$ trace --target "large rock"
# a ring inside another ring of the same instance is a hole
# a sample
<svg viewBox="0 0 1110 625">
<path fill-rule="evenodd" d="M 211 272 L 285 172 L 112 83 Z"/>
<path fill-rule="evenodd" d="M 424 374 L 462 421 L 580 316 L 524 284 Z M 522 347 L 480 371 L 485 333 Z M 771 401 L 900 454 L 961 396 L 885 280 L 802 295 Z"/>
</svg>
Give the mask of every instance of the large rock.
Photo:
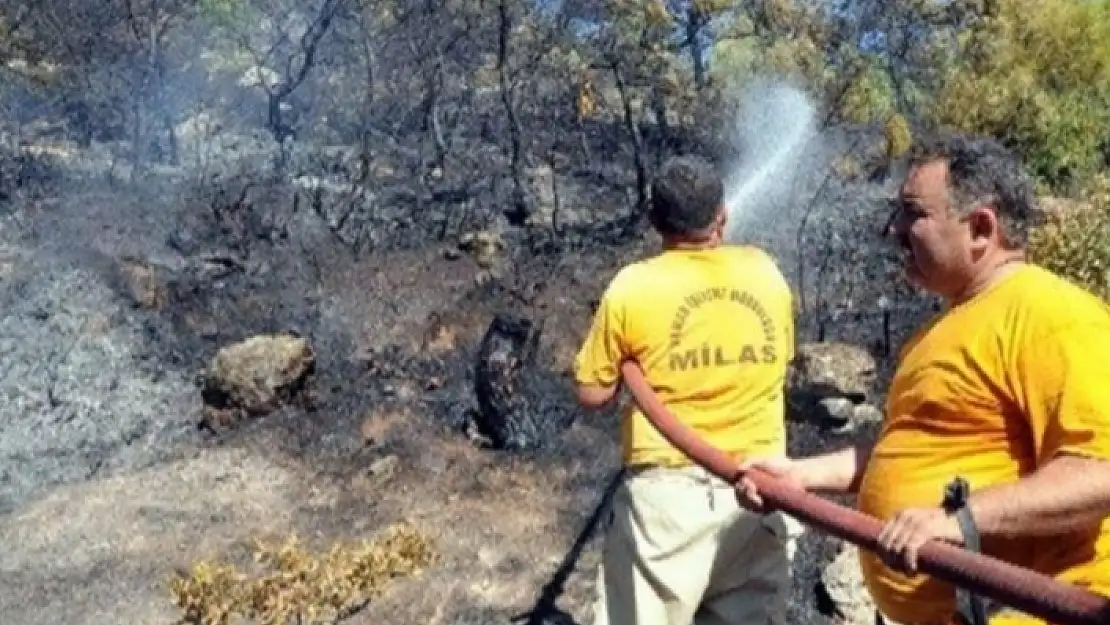
<svg viewBox="0 0 1110 625">
<path fill-rule="evenodd" d="M 803 343 L 799 348 L 789 376 L 788 405 L 793 418 L 817 423 L 821 427 L 839 430 L 851 429 L 866 423 L 873 423 L 881 419 L 881 412 L 873 403 L 872 390 L 877 370 L 875 358 L 865 349 L 851 344 L 835 342 Z"/>
<path fill-rule="evenodd" d="M 832 559 L 821 572 L 817 587 L 818 607 L 821 612 L 835 623 L 847 625 L 871 625 L 875 621 L 875 604 L 866 590 L 860 569 L 858 548 L 850 543 L 830 538 L 827 544 L 833 552 Z"/>
<path fill-rule="evenodd" d="M 263 416 L 294 400 L 311 400 L 308 383 L 315 370 L 315 353 L 309 342 L 304 338 L 287 334 L 271 334 L 255 336 L 220 349 L 203 376 L 203 396 L 205 403 L 205 426 L 214 430 L 232 425 L 246 418 Z"/>
</svg>

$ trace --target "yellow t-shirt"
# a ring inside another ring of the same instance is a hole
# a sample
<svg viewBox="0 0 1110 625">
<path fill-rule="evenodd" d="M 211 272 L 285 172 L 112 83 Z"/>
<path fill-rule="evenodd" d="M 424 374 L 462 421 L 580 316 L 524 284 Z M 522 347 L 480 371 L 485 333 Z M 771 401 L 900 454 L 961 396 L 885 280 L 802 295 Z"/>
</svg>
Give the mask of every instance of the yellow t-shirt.
<svg viewBox="0 0 1110 625">
<path fill-rule="evenodd" d="M 672 250 L 622 268 L 607 287 L 575 363 L 575 378 L 581 384 L 609 386 L 618 381 L 620 363 L 627 358 L 635 358 L 662 402 L 684 423 L 711 444 L 737 457 L 747 454 L 785 453 L 784 387 L 787 364 L 793 356 L 793 312 L 789 287 L 770 255 L 752 246 L 724 246 L 708 250 Z M 686 456 L 672 447 L 633 404 L 622 417 L 622 454 L 626 465 L 682 466 L 688 464 Z"/>
<path fill-rule="evenodd" d="M 970 301 L 946 311 L 906 343 L 889 390 L 884 424 L 861 485 L 858 504 L 861 511 L 886 520 L 902 508 L 940 505 L 947 482 L 962 475 L 974 490 L 1018 480 L 1063 451 L 1110 459 L 1110 307 L 1092 295 L 1037 266 L 1024 265 Z M 982 539 L 984 553 L 1102 593 L 1110 593 L 1110 524 L 1104 523 L 1098 533 L 1075 533 L 1048 539 Z M 884 566 L 872 553 L 861 553 L 862 573 L 878 608 L 893 621 L 911 623 L 949 623 L 955 608 L 953 586 L 923 575 L 906 576 Z M 1006 622 L 1037 623 L 1030 616 Z"/>
</svg>

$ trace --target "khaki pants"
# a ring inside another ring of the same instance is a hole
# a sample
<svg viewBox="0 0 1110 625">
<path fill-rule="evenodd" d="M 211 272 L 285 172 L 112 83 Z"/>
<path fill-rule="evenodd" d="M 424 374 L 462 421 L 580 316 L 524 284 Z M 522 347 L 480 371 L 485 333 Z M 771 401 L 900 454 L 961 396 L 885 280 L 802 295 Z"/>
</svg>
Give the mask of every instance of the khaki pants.
<svg viewBox="0 0 1110 625">
<path fill-rule="evenodd" d="M 740 508 L 733 488 L 699 468 L 667 469 L 657 468 L 631 472 L 613 495 L 611 524 L 606 533 L 598 579 L 593 625 L 785 625 L 787 600 L 791 592 L 790 568 L 797 540 L 804 528 L 799 522 L 781 513 L 760 516 Z"/>
</svg>

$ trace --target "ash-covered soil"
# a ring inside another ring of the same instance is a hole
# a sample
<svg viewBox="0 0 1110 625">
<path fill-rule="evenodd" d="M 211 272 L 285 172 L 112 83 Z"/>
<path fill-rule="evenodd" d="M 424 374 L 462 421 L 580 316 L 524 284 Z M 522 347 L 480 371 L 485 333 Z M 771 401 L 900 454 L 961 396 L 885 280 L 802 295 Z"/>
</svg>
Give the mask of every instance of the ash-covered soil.
<svg viewBox="0 0 1110 625">
<path fill-rule="evenodd" d="M 494 314 L 504 311 L 545 319 L 536 359 L 536 406 L 556 423 L 574 419 L 561 377 L 590 311 L 588 297 L 573 301 L 570 292 L 594 293 L 615 256 L 601 253 L 571 265 L 540 258 L 532 267 L 502 267 L 501 273 L 555 274 L 543 289 L 525 279 L 498 281 L 454 243 L 356 257 L 310 214 L 288 216 L 293 236 L 273 234 L 273 223 L 228 227 L 196 214 L 211 208 L 162 193 L 90 185 L 54 198 L 12 208 L 3 221 L 0 270 L 3 418 L 0 422 L 0 574 L 5 579 L 0 602 L 7 623 L 172 623 L 176 617 L 165 583 L 171 572 L 197 558 L 233 554 L 253 537 L 297 533 L 319 542 L 367 537 L 393 521 L 410 520 L 432 536 L 445 559 L 420 582 L 406 582 L 352 622 L 501 622 L 528 609 L 565 554 L 615 467 L 610 420 L 598 416 L 560 432 L 553 424 L 543 449 L 514 453 L 483 449 L 464 428 L 475 407 L 472 359 Z M 293 407 L 216 431 L 203 430 L 198 376 L 219 347 L 260 333 L 292 331 L 310 338 L 317 358 L 312 410 Z M 581 608 L 589 591 L 588 576 L 572 583 L 565 601 Z M 252 202 L 292 200 L 269 195 Z"/>
<path fill-rule="evenodd" d="M 0 522 L 0 609 L 9 625 L 171 623 L 178 617 L 165 584 L 171 572 L 199 558 L 241 553 L 251 538 L 295 532 L 317 544 L 368 537 L 391 522 L 407 519 L 431 535 L 444 559 L 419 579 L 401 582 L 349 623 L 507 623 L 540 605 L 539 623 L 589 622 L 598 536 L 583 535 L 618 465 L 613 415 L 581 415 L 572 404 L 566 373 L 602 287 L 621 263 L 652 251 L 652 237 L 615 237 L 606 225 L 557 236 L 490 231 L 500 250 L 491 261 L 470 239 L 412 240 L 412 230 L 383 231 L 381 249 L 355 253 L 284 183 L 195 185 L 147 180 L 140 184 L 68 181 L 64 191 L 8 204 L 0 228 Z M 289 331 L 310 339 L 316 356 L 312 403 L 213 428 L 203 423 L 199 375 L 220 347 L 258 334 Z M 542 324 L 534 361 L 526 365 L 514 410 L 530 414 L 539 447 L 502 451 L 485 448 L 475 422 L 474 365 L 483 335 L 497 313 L 515 314 Z M 818 279 L 849 303 L 829 313 L 824 337 L 877 345 L 886 336 L 871 293 L 844 287 L 828 274 Z M 792 623 L 824 623 L 812 591 L 827 549 L 821 536 L 810 536 L 798 558 Z M 834 434 L 817 424 L 793 424 L 791 448 L 802 452 L 842 444 L 861 433 Z M 872 283 L 887 265 L 878 256 L 850 266 L 855 283 Z M 803 249 L 767 230 L 788 274 Z M 898 341 L 915 317 L 897 314 L 892 340 Z M 860 253 L 856 240 L 844 239 L 842 247 Z M 803 322 L 803 332 L 812 339 L 818 327 Z M 870 224 L 873 217 L 862 207 L 854 214 Z"/>
</svg>

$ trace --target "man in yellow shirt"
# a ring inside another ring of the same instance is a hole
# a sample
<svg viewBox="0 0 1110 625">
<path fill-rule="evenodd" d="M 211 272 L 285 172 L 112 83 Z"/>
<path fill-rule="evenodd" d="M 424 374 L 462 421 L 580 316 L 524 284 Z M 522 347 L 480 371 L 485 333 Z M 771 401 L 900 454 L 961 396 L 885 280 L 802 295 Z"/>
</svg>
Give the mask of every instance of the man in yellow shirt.
<svg viewBox="0 0 1110 625">
<path fill-rule="evenodd" d="M 669 159 L 654 181 L 649 220 L 664 240 L 662 253 L 622 268 L 606 288 L 574 366 L 579 401 L 588 408 L 605 407 L 617 394 L 621 362 L 635 358 L 658 397 L 677 417 L 712 444 L 736 457 L 785 453 L 784 388 L 787 364 L 793 355 L 793 318 L 790 288 L 770 256 L 756 248 L 721 244 L 725 217 L 722 180 L 707 162 L 694 156 Z M 625 478 L 616 492 L 599 575 L 594 625 L 783 624 L 790 587 L 790 565 L 795 543 L 804 527 L 782 514 L 758 515 L 740 508 L 732 486 L 693 464 L 661 435 L 634 405 L 622 413 L 621 438 Z"/>
<path fill-rule="evenodd" d="M 958 137 L 920 143 L 911 155 L 909 172 L 900 192 L 894 232 L 905 253 L 907 278 L 944 299 L 947 308 L 903 345 L 887 399 L 885 420 L 876 442 L 829 455 L 797 460 L 748 461 L 777 472 L 805 489 L 858 493 L 858 509 L 887 522 L 880 538 L 881 554 L 861 554 L 862 573 L 883 621 L 905 625 L 945 625 L 959 621 L 1034 624 L 1041 621 L 1004 607 L 974 612 L 975 598 L 916 571 L 916 551 L 931 538 L 969 546 L 964 539 L 977 540 L 984 553 L 1105 595 L 1110 589 L 1110 415 L 1110 307 L 1086 291 L 1024 260 L 1027 224 L 1033 210 L 1034 194 L 1018 162 L 994 140 Z M 941 507 L 946 486 L 960 477 L 969 491 L 964 509 Z M 744 482 L 738 495 L 745 504 L 759 511 L 761 502 L 752 484 Z"/>
</svg>

